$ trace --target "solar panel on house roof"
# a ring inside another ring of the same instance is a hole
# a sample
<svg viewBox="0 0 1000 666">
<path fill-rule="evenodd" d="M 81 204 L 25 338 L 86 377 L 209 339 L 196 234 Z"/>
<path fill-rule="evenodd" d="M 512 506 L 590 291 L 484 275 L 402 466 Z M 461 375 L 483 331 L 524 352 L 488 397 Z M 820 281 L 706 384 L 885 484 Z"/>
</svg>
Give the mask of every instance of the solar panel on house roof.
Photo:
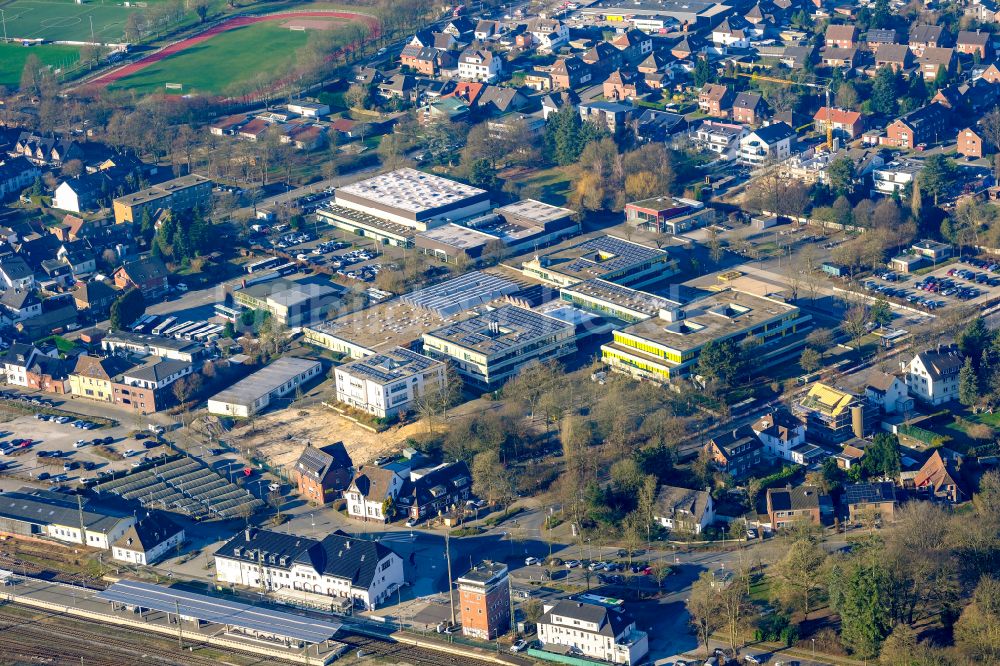
<svg viewBox="0 0 1000 666">
<path fill-rule="evenodd" d="M 96 596 L 100 599 L 168 613 L 178 613 L 182 616 L 218 624 L 230 625 L 309 643 L 318 643 L 331 639 L 342 627 L 341 623 L 325 621 L 289 613 L 267 609 L 243 603 L 217 598 L 177 589 L 137 581 L 123 580 L 114 583 Z"/>
</svg>

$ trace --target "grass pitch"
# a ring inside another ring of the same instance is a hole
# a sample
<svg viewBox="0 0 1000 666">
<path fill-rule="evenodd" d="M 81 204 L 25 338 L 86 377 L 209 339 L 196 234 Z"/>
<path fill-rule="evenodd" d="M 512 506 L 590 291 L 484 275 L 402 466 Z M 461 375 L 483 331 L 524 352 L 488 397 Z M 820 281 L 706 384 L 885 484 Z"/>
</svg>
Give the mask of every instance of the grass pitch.
<svg viewBox="0 0 1000 666">
<path fill-rule="evenodd" d="M 125 7 L 120 0 L 116 3 L 102 0 L 86 0 L 80 5 L 71 0 L 12 0 L 2 5 L 6 34 L 9 39 L 87 42 L 94 40 L 105 43 L 119 43 L 124 41 L 124 30 L 127 17 L 132 12 L 141 11 L 141 7 Z"/>
<path fill-rule="evenodd" d="M 15 88 L 19 85 L 25 62 L 29 55 L 35 54 L 44 65 L 50 65 L 54 69 L 65 68 L 76 62 L 79 58 L 79 48 L 73 46 L 57 45 L 42 45 L 26 47 L 13 43 L 0 43 L 0 85 L 10 88 Z"/>
<path fill-rule="evenodd" d="M 260 73 L 268 74 L 287 70 L 296 59 L 296 53 L 308 40 L 308 31 L 293 31 L 270 22 L 262 22 L 233 29 L 214 36 L 210 39 L 170 56 L 112 84 L 112 88 L 135 90 L 141 93 L 160 92 L 219 94 L 237 94 L 240 83 L 252 80 Z M 180 89 L 166 90 L 166 83 L 183 85 Z"/>
</svg>

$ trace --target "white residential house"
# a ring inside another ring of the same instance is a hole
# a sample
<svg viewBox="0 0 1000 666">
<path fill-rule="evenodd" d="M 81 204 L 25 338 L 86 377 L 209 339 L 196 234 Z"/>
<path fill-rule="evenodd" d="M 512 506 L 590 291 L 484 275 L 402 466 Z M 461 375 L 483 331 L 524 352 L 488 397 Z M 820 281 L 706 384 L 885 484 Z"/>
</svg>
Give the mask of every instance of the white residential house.
<svg viewBox="0 0 1000 666">
<path fill-rule="evenodd" d="M 392 418 L 401 413 L 415 411 L 419 400 L 445 386 L 445 364 L 404 348 L 397 347 L 385 352 L 368 356 L 336 368 L 335 373 L 337 400 L 341 402 L 381 418 Z"/>
<path fill-rule="evenodd" d="M 555 49 L 569 41 L 569 31 L 567 26 L 556 19 L 537 18 L 528 22 L 526 31 L 532 36 L 533 42 L 538 46 L 539 50 L 543 50 L 550 51 Z"/>
<path fill-rule="evenodd" d="M 672 486 L 661 486 L 657 493 L 653 521 L 672 531 L 700 535 L 705 528 L 713 523 L 715 519 L 714 501 L 709 490 L 696 490 Z"/>
<path fill-rule="evenodd" d="M 712 30 L 712 42 L 717 46 L 725 48 L 730 47 L 740 49 L 750 48 L 751 42 L 751 37 L 757 33 L 756 29 L 751 24 L 736 17 L 732 17 L 723 21 Z"/>
<path fill-rule="evenodd" d="M 700 148 L 718 154 L 722 159 L 731 160 L 738 158 L 740 141 L 750 133 L 743 125 L 709 120 L 705 120 L 696 128 L 692 131 L 691 136 L 693 143 Z"/>
<path fill-rule="evenodd" d="M 12 198 L 34 183 L 41 174 L 41 170 L 35 165 L 22 156 L 11 158 L 0 158 L 0 201 L 4 201 Z"/>
<path fill-rule="evenodd" d="M 149 515 L 130 526 L 121 537 L 114 542 L 111 547 L 113 559 L 137 565 L 151 565 L 176 549 L 185 539 L 185 531 L 166 517 L 155 515 Z"/>
<path fill-rule="evenodd" d="M 462 80 L 489 83 L 495 81 L 502 73 L 503 69 L 502 58 L 485 49 L 465 49 L 458 59 L 458 75 Z"/>
<path fill-rule="evenodd" d="M 386 522 L 392 516 L 386 516 L 384 510 L 389 499 L 395 502 L 404 483 L 404 479 L 393 470 L 376 466 L 367 466 L 359 470 L 344 493 L 348 515 L 353 518 L 366 521 Z"/>
<path fill-rule="evenodd" d="M 792 451 L 805 442 L 806 429 L 803 423 L 783 410 L 764 415 L 750 426 L 763 445 L 764 451 L 767 455 L 789 461 L 796 461 L 796 454 Z"/>
<path fill-rule="evenodd" d="M 902 194 L 903 190 L 911 183 L 923 167 L 921 162 L 905 160 L 891 162 L 873 170 L 873 182 L 875 192 L 886 195 Z"/>
<path fill-rule="evenodd" d="M 0 290 L 12 289 L 27 290 L 31 290 L 35 285 L 35 280 L 34 273 L 22 257 L 17 255 L 13 255 L 0 260 Z"/>
<path fill-rule="evenodd" d="M 402 558 L 382 543 L 365 539 L 358 539 L 338 530 L 320 540 L 274 531 L 248 528 L 232 538 L 215 553 L 216 580 L 220 583 L 246 586 L 256 590 L 296 590 L 308 594 L 351 600 L 354 606 L 367 610 L 374 609 L 391 597 L 396 590 L 405 583 Z"/>
<path fill-rule="evenodd" d="M 907 389 L 910 396 L 930 405 L 937 405 L 958 399 L 958 376 L 963 364 L 963 359 L 956 347 L 950 346 L 918 353 L 908 362 L 901 363 Z"/>
<path fill-rule="evenodd" d="M 880 371 L 875 371 L 869 376 L 865 391 L 869 404 L 877 405 L 884 414 L 906 413 L 912 410 L 914 401 L 909 395 L 906 382 L 898 376 Z"/>
<path fill-rule="evenodd" d="M 624 610 L 576 600 L 564 599 L 544 606 L 544 613 L 537 625 L 537 634 L 544 647 L 557 646 L 564 648 L 575 648 L 582 656 L 628 666 L 639 663 L 647 656 L 649 650 L 647 633 L 638 630 L 634 619 Z"/>
<path fill-rule="evenodd" d="M 28 386 L 27 371 L 36 357 L 42 353 L 34 346 L 18 342 L 14 342 L 2 355 L 3 369 L 5 377 L 7 383 L 12 385 L 26 387 Z"/>
<path fill-rule="evenodd" d="M 795 136 L 795 132 L 787 123 L 780 122 L 757 129 L 740 139 L 738 159 L 740 163 L 752 166 L 760 166 L 766 163 L 783 160 L 789 157 Z"/>
</svg>

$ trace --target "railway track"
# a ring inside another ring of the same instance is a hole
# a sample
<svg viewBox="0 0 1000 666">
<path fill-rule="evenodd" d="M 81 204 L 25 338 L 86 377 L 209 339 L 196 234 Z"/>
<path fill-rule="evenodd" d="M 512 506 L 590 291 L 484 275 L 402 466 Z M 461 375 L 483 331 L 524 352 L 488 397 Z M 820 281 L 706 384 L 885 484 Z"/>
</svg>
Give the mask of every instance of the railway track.
<svg viewBox="0 0 1000 666">
<path fill-rule="evenodd" d="M 411 664 L 415 666 L 481 666 L 487 662 L 473 657 L 464 657 L 450 653 L 441 652 L 427 648 L 417 647 L 401 643 L 355 634 L 344 637 L 337 636 L 337 640 L 349 645 L 354 652 L 361 650 L 363 656 L 368 656 L 387 660 L 394 664 Z"/>
<path fill-rule="evenodd" d="M 13 655 L 21 655 L 23 659 L 34 662 L 40 659 L 51 659 L 51 663 L 84 664 L 98 666 L 117 666 L 132 661 L 136 663 L 193 666 L 216 666 L 220 663 L 217 659 L 199 656 L 195 653 L 147 644 L 150 639 L 170 640 L 166 637 L 119 625 L 98 625 L 114 631 L 115 635 L 132 637 L 131 639 L 115 638 L 100 632 L 72 626 L 73 619 L 49 613 L 31 618 L 0 611 L 0 653 L 3 657 L 3 663 L 20 662 Z M 253 653 L 212 646 L 213 652 L 224 652 L 254 657 Z"/>
<path fill-rule="evenodd" d="M 109 585 L 101 579 L 81 574 L 75 574 L 44 568 L 36 564 L 16 557 L 6 552 L 0 551 L 0 569 L 6 569 L 18 573 L 56 582 L 78 585 L 92 589 L 104 589 Z"/>
</svg>

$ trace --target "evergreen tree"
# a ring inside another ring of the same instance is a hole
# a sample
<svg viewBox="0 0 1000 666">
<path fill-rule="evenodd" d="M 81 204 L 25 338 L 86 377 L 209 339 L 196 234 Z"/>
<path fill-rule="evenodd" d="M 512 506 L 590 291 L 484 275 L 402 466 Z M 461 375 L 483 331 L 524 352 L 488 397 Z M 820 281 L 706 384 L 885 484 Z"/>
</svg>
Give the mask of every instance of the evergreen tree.
<svg viewBox="0 0 1000 666">
<path fill-rule="evenodd" d="M 897 111 L 897 80 L 892 68 L 888 66 L 883 66 L 877 72 L 872 86 L 870 99 L 872 110 L 876 113 L 888 116 L 895 116 Z"/>
<path fill-rule="evenodd" d="M 935 90 L 940 90 L 948 85 L 949 77 L 948 71 L 943 65 L 939 65 L 939 67 L 933 82 L 933 86 Z"/>
<path fill-rule="evenodd" d="M 912 188 L 910 206 L 912 217 L 918 225 L 922 219 L 922 194 L 919 180 L 919 176 L 912 181 Z"/>
<path fill-rule="evenodd" d="M 117 298 L 112 304 L 110 311 L 109 322 L 112 330 L 121 330 L 133 323 L 133 322 L 144 314 L 146 305 L 144 298 L 140 290 L 136 289 L 130 289 Z"/>
<path fill-rule="evenodd" d="M 893 625 L 891 608 L 893 579 L 885 564 L 875 557 L 865 556 L 859 561 L 851 563 L 845 567 L 834 567 L 830 573 L 831 604 L 841 616 L 842 641 L 854 654 L 855 658 L 873 658 L 878 655 L 882 643 L 891 632 Z"/>
<path fill-rule="evenodd" d="M 975 368 L 970 357 L 967 357 L 959 374 L 959 383 L 958 392 L 959 400 L 964 406 L 971 407 L 978 403 L 980 396 L 979 383 Z"/>
<path fill-rule="evenodd" d="M 692 75 L 692 79 L 695 87 L 701 87 L 710 82 L 714 81 L 715 75 L 707 57 L 703 56 L 698 58 Z"/>
<path fill-rule="evenodd" d="M 608 136 L 607 131 L 593 123 L 585 122 L 581 119 L 578 111 L 570 105 L 566 105 L 556 113 L 550 115 L 546 122 L 544 139 L 545 151 L 547 158 L 559 165 L 568 165 L 577 161 L 586 145 L 591 142 Z"/>
</svg>

